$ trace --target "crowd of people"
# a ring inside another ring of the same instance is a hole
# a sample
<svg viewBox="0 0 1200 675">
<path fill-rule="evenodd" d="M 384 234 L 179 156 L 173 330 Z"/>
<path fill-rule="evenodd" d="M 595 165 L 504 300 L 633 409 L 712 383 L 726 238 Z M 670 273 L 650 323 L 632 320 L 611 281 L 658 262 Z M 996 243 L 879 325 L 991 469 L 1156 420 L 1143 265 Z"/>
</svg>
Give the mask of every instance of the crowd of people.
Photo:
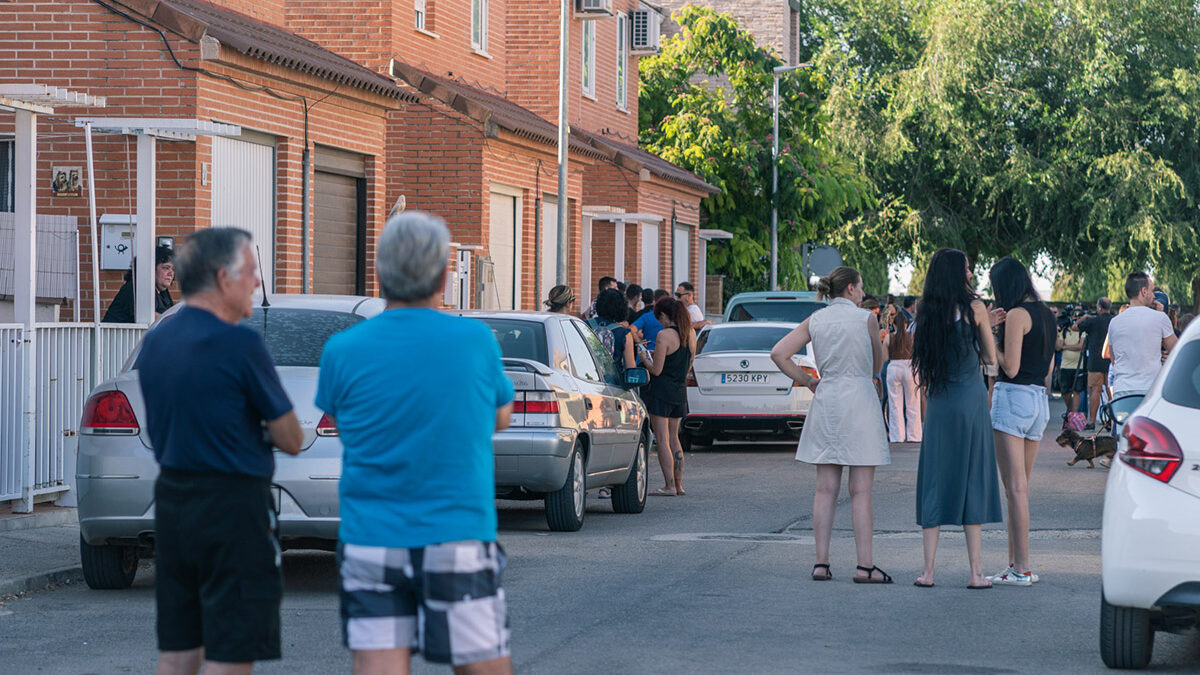
<svg viewBox="0 0 1200 675">
<path fill-rule="evenodd" d="M 492 435 L 509 424 L 515 390 L 487 325 L 437 310 L 447 274 L 450 233 L 440 218 L 411 211 L 390 218 L 377 241 L 376 275 L 388 310 L 330 337 L 321 358 L 314 402 L 338 428 L 344 452 L 340 485 L 339 571 L 342 635 L 358 673 L 405 672 L 413 652 L 466 673 L 512 673 L 507 607 L 501 579 L 506 555 L 497 540 Z M 873 559 L 873 487 L 876 469 L 891 462 L 888 440 L 921 440 L 914 513 L 923 533 L 925 564 L 915 586 L 932 587 L 940 526 L 964 527 L 973 589 L 1037 583 L 1028 561 L 1028 481 L 1048 414 L 1046 382 L 1062 342 L 1054 312 L 1037 296 L 1026 268 L 1014 259 L 1000 260 L 988 273 L 996 304 L 989 309 L 973 289 L 971 269 L 963 252 L 944 248 L 931 258 L 920 301 L 882 304 L 865 295 L 860 273 L 842 266 L 820 281 L 817 292 L 829 302 L 776 344 L 770 356 L 783 372 L 814 392 L 812 408 L 795 457 L 816 466 L 814 580 L 833 579 L 829 541 L 844 467 L 848 469 L 859 584 L 893 583 Z M 275 449 L 298 455 L 305 437 L 261 335 L 238 323 L 250 315 L 259 277 L 249 233 L 231 228 L 210 228 L 194 233 L 171 263 L 185 303 L 174 317 L 146 335 L 138 359 L 138 375 L 146 404 L 146 429 L 161 471 L 155 487 L 159 673 L 249 673 L 255 660 L 280 658 L 281 559 L 270 487 Z M 664 485 L 653 494 L 683 496 L 684 457 L 678 434 L 685 407 L 685 378 L 696 349 L 696 330 L 706 322 L 687 281 L 670 294 L 605 278 L 584 316 L 620 367 L 644 366 L 653 377 L 642 393 L 656 438 Z M 1148 274 L 1135 273 L 1125 283 L 1130 307 L 1112 319 L 1083 318 L 1071 325 L 1086 357 L 1068 363 L 1092 377 L 1092 342 L 1097 341 L 1117 396 L 1145 391 L 1176 337 Z M 983 576 L 981 525 L 1002 520 L 1000 481 L 1008 501 L 1009 566 L 998 575 Z M 557 286 L 545 299 L 549 311 L 572 313 L 577 300 L 571 287 Z M 819 375 L 796 366 L 791 357 L 810 343 Z M 998 366 L 991 400 L 983 377 L 987 365 Z M 890 430 L 879 400 L 888 391 Z"/>
</svg>

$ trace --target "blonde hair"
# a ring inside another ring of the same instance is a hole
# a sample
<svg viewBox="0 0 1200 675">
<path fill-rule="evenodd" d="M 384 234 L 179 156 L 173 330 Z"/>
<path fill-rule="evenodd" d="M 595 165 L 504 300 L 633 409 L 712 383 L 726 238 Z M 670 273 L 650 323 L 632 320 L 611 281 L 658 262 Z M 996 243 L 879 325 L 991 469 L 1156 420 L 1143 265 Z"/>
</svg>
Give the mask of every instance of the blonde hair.
<svg viewBox="0 0 1200 675">
<path fill-rule="evenodd" d="M 846 266 L 839 266 L 828 275 L 820 278 L 816 286 L 819 299 L 828 299 L 842 296 L 850 285 L 861 282 L 861 276 L 856 269 Z"/>
</svg>

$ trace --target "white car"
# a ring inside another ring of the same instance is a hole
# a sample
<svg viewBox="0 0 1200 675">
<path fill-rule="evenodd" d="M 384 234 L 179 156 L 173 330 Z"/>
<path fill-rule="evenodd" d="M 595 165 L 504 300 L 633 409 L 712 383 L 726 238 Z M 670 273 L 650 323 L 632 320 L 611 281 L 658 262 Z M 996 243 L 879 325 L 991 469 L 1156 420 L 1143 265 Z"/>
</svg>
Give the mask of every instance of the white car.
<svg viewBox="0 0 1200 675">
<path fill-rule="evenodd" d="M 1102 660 L 1110 668 L 1140 668 L 1149 664 L 1155 631 L 1180 632 L 1200 624 L 1200 322 L 1191 326 L 1170 355 L 1159 376 L 1138 407 L 1124 422 L 1105 491 L 1102 537 L 1102 588 L 1100 643 Z"/>
<path fill-rule="evenodd" d="M 697 354 L 687 380 L 687 413 L 681 424 L 681 441 L 685 447 L 711 445 L 714 440 L 734 438 L 778 441 L 798 439 L 812 400 L 812 392 L 782 373 L 770 359 L 770 351 L 779 340 L 796 327 L 798 323 L 757 321 L 719 324 L 704 328 L 697 338 Z M 816 371 L 806 347 L 794 360 L 803 367 Z"/>
</svg>

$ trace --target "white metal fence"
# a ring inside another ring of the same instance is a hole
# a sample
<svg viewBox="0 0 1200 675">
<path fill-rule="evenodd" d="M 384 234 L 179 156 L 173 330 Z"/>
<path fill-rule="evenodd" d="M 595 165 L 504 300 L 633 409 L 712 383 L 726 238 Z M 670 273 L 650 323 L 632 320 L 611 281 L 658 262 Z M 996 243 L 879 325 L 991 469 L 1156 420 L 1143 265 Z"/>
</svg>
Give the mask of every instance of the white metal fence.
<svg viewBox="0 0 1200 675">
<path fill-rule="evenodd" d="M 22 325 L 4 324 L 0 326 L 0 502 L 20 498 L 22 491 L 22 455 L 19 445 L 23 408 L 21 401 L 22 385 L 26 381 L 21 355 Z"/>
<path fill-rule="evenodd" d="M 147 328 L 135 325 L 100 325 L 98 337 L 94 324 L 52 323 L 36 325 L 34 377 L 24 371 L 23 350 L 26 344 L 21 325 L 0 325 L 0 477 L 0 501 L 22 499 L 29 508 L 35 495 L 66 491 L 74 478 L 68 473 L 73 463 L 69 454 L 75 450 L 79 423 L 87 396 L 95 385 L 116 375 Z M 32 462 L 23 441 L 24 394 L 31 388 L 34 393 Z M 98 352 L 95 339 L 100 339 Z"/>
</svg>

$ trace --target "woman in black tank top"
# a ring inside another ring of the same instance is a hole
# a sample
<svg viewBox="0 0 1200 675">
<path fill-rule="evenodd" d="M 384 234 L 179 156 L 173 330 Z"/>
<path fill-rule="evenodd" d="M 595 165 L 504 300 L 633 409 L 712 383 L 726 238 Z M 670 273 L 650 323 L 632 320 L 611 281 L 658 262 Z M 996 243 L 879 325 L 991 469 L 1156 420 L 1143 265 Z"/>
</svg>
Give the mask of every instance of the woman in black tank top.
<svg viewBox="0 0 1200 675">
<path fill-rule="evenodd" d="M 997 327 L 999 374 L 994 390 L 991 414 L 997 461 L 1007 495 L 1009 567 L 990 578 L 994 584 L 1029 586 L 1038 578 L 1030 571 L 1028 545 L 1029 520 L 1028 486 L 1039 443 L 1049 420 L 1048 400 L 1045 385 L 1050 372 L 1056 341 L 1055 315 L 1039 298 L 1028 272 L 1022 263 L 1012 258 L 1004 258 L 993 266 L 989 275 L 997 305 L 1007 311 L 1004 323 Z"/>
</svg>

